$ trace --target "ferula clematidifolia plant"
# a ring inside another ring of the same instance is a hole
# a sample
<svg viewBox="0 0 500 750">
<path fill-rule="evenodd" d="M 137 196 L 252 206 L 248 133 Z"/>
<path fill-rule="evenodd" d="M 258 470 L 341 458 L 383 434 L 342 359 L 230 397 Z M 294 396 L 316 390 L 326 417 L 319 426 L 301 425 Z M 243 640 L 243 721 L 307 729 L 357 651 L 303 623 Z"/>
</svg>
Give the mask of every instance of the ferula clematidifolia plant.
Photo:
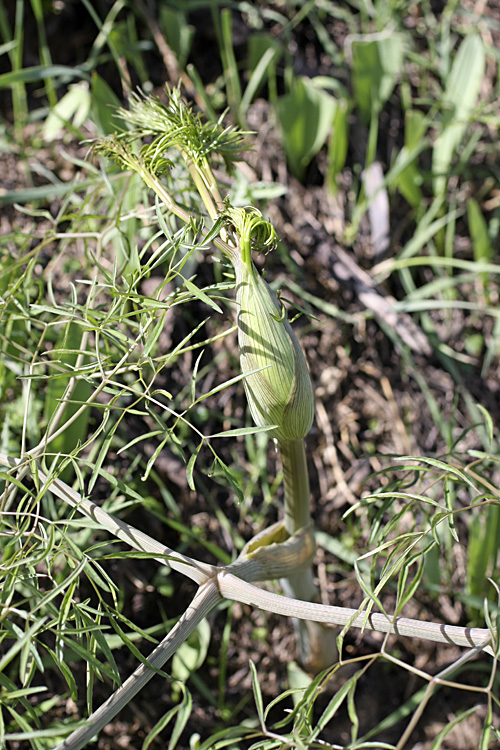
<svg viewBox="0 0 500 750">
<path fill-rule="evenodd" d="M 130 110 L 119 111 L 127 129 L 94 145 L 97 152 L 114 158 L 122 167 L 136 171 L 157 196 L 157 210 L 165 209 L 187 224 L 189 234 L 203 237 L 201 244 L 192 243 L 193 249 L 214 244 L 226 257 L 234 268 L 242 376 L 251 412 L 259 430 L 266 430 L 279 446 L 284 476 L 284 518 L 251 539 L 232 563 L 216 565 L 198 561 L 168 547 L 100 507 L 45 468 L 46 447 L 74 421 L 78 411 L 61 424 L 64 405 L 82 374 L 78 367 L 50 428 L 40 443 L 22 456 L 0 455 L 0 465 L 7 467 L 4 477 L 13 477 L 6 502 L 11 502 L 23 477 L 33 471 L 40 496 L 49 491 L 58 499 L 134 549 L 183 574 L 198 586 L 190 605 L 153 651 L 93 714 L 58 745 L 57 750 L 82 750 L 169 660 L 203 620 L 224 601 L 234 601 L 301 620 L 297 628 L 303 663 L 315 670 L 334 664 L 325 674 L 329 680 L 343 660 L 342 650 L 337 658 L 334 626 L 344 628 L 338 639 L 351 627 L 451 644 L 467 649 L 467 653 L 432 679 L 404 735 L 409 737 L 435 687 L 482 650 L 498 659 L 499 652 L 497 627 L 485 607 L 488 628 L 473 628 L 404 618 L 400 611 L 413 592 L 406 576 L 401 575 L 395 614 L 373 611 L 378 591 L 395 573 L 412 565 L 415 546 L 429 534 L 428 530 L 409 535 L 409 544 L 402 550 L 400 536 L 377 588 L 366 597 L 358 610 L 318 603 L 311 566 L 314 554 L 314 540 L 309 509 L 309 486 L 304 439 L 313 421 L 313 391 L 304 357 L 287 319 L 285 308 L 255 268 L 250 254 L 272 250 L 277 234 L 255 207 L 238 208 L 222 197 L 211 165 L 218 156 L 229 167 L 244 147 L 243 134 L 217 123 L 203 122 L 175 91 L 168 91 L 166 104 L 154 97 L 132 96 Z M 332 714 L 344 699 L 351 702 L 357 680 L 365 670 L 364 666 L 347 681 L 343 682 L 320 721 Z M 320 741 L 315 733 L 304 739 L 302 731 L 309 718 L 298 724 L 297 734 L 283 739 L 284 744 L 310 745 Z M 286 597 L 260 587 L 254 582 L 281 579 Z M 112 380 L 108 372 L 81 409 L 86 409 Z M 35 622 L 19 641 L 31 646 L 31 633 L 41 626 Z M 128 349 L 110 373 L 112 377 L 121 367 L 133 349 Z M 85 556 L 71 574 L 71 581 L 75 581 L 86 562 Z M 179 182 L 179 162 L 190 184 Z M 435 501 L 438 523 L 446 516 Z M 188 714 L 181 707 L 179 727 Z M 143 329 L 132 345 L 143 341 Z M 491 697 L 493 682 L 484 690 Z M 268 742 L 275 743 L 276 734 L 270 734 Z M 168 711 L 168 722 L 176 711 Z M 175 267 L 179 271 L 184 258 Z"/>
<path fill-rule="evenodd" d="M 248 554 L 264 557 L 271 544 L 307 531 L 312 540 L 309 483 L 304 440 L 312 425 L 314 414 L 313 388 L 304 354 L 287 318 L 285 307 L 254 265 L 251 252 L 269 252 L 277 242 L 276 230 L 255 207 L 238 207 L 231 205 L 228 197 L 222 197 L 212 166 L 215 159 L 223 160 L 228 171 L 246 147 L 245 134 L 236 129 L 224 127 L 222 119 L 215 123 L 205 121 L 183 100 L 178 89 L 166 89 L 167 103 L 154 96 L 131 95 L 129 109 L 119 109 L 118 114 L 128 128 L 114 136 L 98 140 L 94 145 L 94 152 L 113 158 L 124 168 L 136 171 L 158 197 L 166 210 L 188 224 L 199 222 L 201 212 L 188 210 L 176 201 L 165 177 L 180 158 L 205 209 L 202 232 L 230 261 L 234 269 L 239 351 L 245 392 L 253 420 L 258 427 L 266 428 L 279 445 L 284 479 L 284 519 L 263 536 L 259 544 L 254 544 Z M 302 661 L 314 670 L 330 665 L 336 656 L 333 633 L 317 623 L 303 622 L 297 625 Z M 285 592 L 300 599 L 316 601 L 317 595 L 310 564 L 297 563 L 297 574 L 283 581 Z M 311 544 L 311 559 L 315 547 Z"/>
</svg>

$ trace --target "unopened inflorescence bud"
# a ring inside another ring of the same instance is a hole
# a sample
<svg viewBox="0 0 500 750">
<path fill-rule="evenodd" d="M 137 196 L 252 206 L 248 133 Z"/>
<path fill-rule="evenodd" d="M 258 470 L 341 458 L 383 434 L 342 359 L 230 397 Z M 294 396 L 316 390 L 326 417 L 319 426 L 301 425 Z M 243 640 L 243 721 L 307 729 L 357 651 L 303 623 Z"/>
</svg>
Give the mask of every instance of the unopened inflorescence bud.
<svg viewBox="0 0 500 750">
<path fill-rule="evenodd" d="M 244 375 L 244 385 L 252 417 L 257 425 L 271 427 L 269 434 L 280 441 L 301 439 L 310 431 L 314 415 L 314 401 L 312 385 L 305 358 L 297 339 L 287 319 L 285 309 L 252 262 L 250 255 L 250 246 L 256 245 L 258 249 L 268 249 L 275 241 L 275 229 L 254 209 L 229 209 L 227 215 L 239 235 L 241 256 L 235 264 L 236 282 L 236 300 L 238 304 L 238 337 L 241 368 Z"/>
</svg>

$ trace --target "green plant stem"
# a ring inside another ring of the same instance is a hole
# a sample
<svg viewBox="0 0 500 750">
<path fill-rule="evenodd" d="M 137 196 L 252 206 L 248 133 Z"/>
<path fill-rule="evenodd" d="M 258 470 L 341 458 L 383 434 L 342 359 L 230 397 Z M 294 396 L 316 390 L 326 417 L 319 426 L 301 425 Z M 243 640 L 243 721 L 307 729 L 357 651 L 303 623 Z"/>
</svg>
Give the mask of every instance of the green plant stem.
<svg viewBox="0 0 500 750">
<path fill-rule="evenodd" d="M 311 523 L 310 510 L 310 489 L 304 439 L 289 441 L 281 441 L 279 445 L 281 456 L 284 480 L 285 510 L 285 527 L 290 536 L 302 528 L 306 527 Z"/>
<path fill-rule="evenodd" d="M 145 167 L 134 163 L 129 166 L 139 173 L 144 181 L 156 194 L 161 199 L 168 210 L 187 224 L 191 223 L 193 219 L 192 215 L 176 203 L 155 175 L 152 175 Z M 219 217 L 215 205 L 211 200 L 209 194 L 205 188 L 205 184 L 202 177 L 196 171 L 196 167 L 191 162 L 191 167 L 188 167 L 211 218 L 214 220 Z M 238 251 L 231 245 L 226 242 L 220 237 L 215 237 L 210 241 L 222 251 L 224 255 L 230 259 L 237 257 Z M 202 235 L 208 234 L 208 230 L 204 228 L 201 231 Z M 214 200 L 218 200 L 215 195 Z"/>
<path fill-rule="evenodd" d="M 184 159 L 191 176 L 207 210 L 211 219 L 215 222 L 219 215 L 219 210 L 217 206 L 221 207 L 223 203 L 222 198 L 218 190 L 217 183 L 207 163 L 203 168 L 199 167 L 187 153 L 181 150 L 181 154 Z"/>
<path fill-rule="evenodd" d="M 310 488 L 304 439 L 279 442 L 284 480 L 284 523 L 286 531 L 290 536 L 301 530 L 312 526 L 310 510 Z M 335 661 L 337 654 L 335 639 L 336 635 L 334 630 L 326 628 L 320 623 L 301 620 L 294 620 L 297 635 L 301 660 L 305 666 L 315 672 L 319 671 L 329 666 Z M 319 592 L 315 584 L 312 566 L 307 566 L 291 576 L 280 581 L 286 595 L 303 601 L 320 602 Z"/>
</svg>

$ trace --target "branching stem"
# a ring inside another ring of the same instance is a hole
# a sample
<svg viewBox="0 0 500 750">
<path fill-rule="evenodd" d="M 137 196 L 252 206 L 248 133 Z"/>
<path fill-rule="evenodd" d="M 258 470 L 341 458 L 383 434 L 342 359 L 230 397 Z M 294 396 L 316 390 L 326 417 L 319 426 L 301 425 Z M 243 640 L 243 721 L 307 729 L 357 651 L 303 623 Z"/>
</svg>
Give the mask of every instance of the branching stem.
<svg viewBox="0 0 500 750">
<path fill-rule="evenodd" d="M 246 547 L 256 554 L 257 566 L 254 560 L 238 560 L 224 568 L 201 563 L 171 550 L 147 535 L 103 510 L 58 479 L 52 479 L 39 467 L 39 477 L 46 489 L 126 542 L 133 548 L 163 556 L 157 558 L 160 563 L 168 565 L 199 583 L 199 589 L 191 604 L 171 631 L 149 656 L 108 700 L 93 713 L 84 727 L 78 729 L 55 750 L 81 750 L 142 688 L 175 652 L 195 628 L 223 599 L 236 601 L 279 614 L 301 619 L 311 625 L 325 623 L 379 631 L 468 647 L 470 653 L 482 651 L 497 656 L 496 634 L 487 629 L 456 627 L 375 613 L 369 615 L 349 608 L 329 606 L 278 595 L 251 584 L 250 580 L 287 576 L 292 580 L 300 559 L 306 564 L 310 557 L 310 536 L 301 530 L 282 543 L 278 541 L 271 543 L 268 573 L 265 566 L 266 548 L 250 544 Z M 12 468 L 19 468 L 23 461 L 0 454 L 0 464 Z M 306 631 L 307 636 L 314 640 L 315 629 Z M 335 661 L 335 652 L 330 652 L 328 662 Z M 283 546 L 281 565 L 278 550 Z M 271 536 L 280 539 L 277 530 Z M 305 545 L 305 557 L 301 554 Z"/>
<path fill-rule="evenodd" d="M 399 617 L 395 618 L 385 614 L 367 614 L 356 610 L 297 600 L 271 593 L 248 582 L 254 580 L 269 580 L 278 577 L 291 576 L 297 568 L 297 561 L 302 559 L 302 545 L 310 546 L 310 536 L 299 534 L 284 543 L 275 543 L 277 554 L 272 555 L 267 574 L 265 564 L 255 567 L 250 558 L 249 562 L 237 560 L 228 566 L 220 567 L 201 562 L 172 550 L 148 535 L 114 516 L 85 498 L 61 480 L 49 478 L 42 468 L 37 467 L 38 474 L 46 489 L 83 514 L 95 521 L 136 550 L 152 552 L 161 564 L 166 564 L 202 585 L 216 578 L 221 596 L 280 614 L 336 625 L 358 627 L 473 648 L 480 648 L 491 654 L 496 654 L 494 647 L 497 634 L 486 628 L 465 628 Z M 24 461 L 0 453 L 0 464 L 14 469 L 25 465 Z M 281 545 L 283 549 L 283 558 L 281 567 L 276 564 Z M 296 544 L 295 550 L 289 545 L 290 540 Z"/>
</svg>

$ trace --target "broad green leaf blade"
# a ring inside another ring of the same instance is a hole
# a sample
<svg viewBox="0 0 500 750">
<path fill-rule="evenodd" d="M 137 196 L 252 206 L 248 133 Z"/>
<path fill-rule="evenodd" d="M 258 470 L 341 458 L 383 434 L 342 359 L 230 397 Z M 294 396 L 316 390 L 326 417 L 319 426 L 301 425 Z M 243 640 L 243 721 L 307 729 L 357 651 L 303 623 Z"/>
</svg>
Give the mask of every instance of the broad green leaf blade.
<svg viewBox="0 0 500 750">
<path fill-rule="evenodd" d="M 266 727 L 265 725 L 264 708 L 262 694 L 259 682 L 258 674 L 254 663 L 251 659 L 249 663 L 251 674 L 252 686 L 257 713 L 262 730 L 265 731 Z"/>
<path fill-rule="evenodd" d="M 244 496 L 242 487 L 238 479 L 234 474 L 232 470 L 224 463 L 220 457 L 216 455 L 212 471 L 210 475 L 217 469 L 221 469 L 224 476 L 229 485 L 233 488 L 237 496 L 238 502 L 242 502 L 244 500 Z"/>
<path fill-rule="evenodd" d="M 181 736 L 192 710 L 192 698 L 190 693 L 186 686 L 183 686 L 182 693 L 183 691 L 183 698 L 182 702 L 178 707 L 178 712 L 174 727 L 168 745 L 168 750 L 174 750 Z"/>
<path fill-rule="evenodd" d="M 78 378 L 64 408 L 60 421 L 61 426 L 71 418 L 90 397 L 93 387 L 80 375 L 74 373 L 80 356 L 80 369 L 89 358 L 83 354 L 82 348 L 86 339 L 83 328 L 76 322 L 72 320 L 65 326 L 53 352 L 54 367 L 50 371 L 51 376 L 48 383 L 44 409 L 44 417 L 49 424 L 61 402 L 66 396 L 72 377 Z M 86 408 L 80 416 L 57 437 L 51 442 L 51 451 L 67 455 L 76 448 L 79 443 L 83 443 L 87 435 L 90 408 Z M 73 471 L 68 467 L 60 477 L 67 482 Z M 58 377 L 60 372 L 62 376 Z"/>
<path fill-rule="evenodd" d="M 404 53 L 404 35 L 396 33 L 381 36 L 377 39 L 357 37 L 352 41 L 352 78 L 355 101 L 363 121 L 368 127 L 373 112 L 378 113 L 382 108 L 392 92 L 403 67 Z"/>
<path fill-rule="evenodd" d="M 223 438 L 251 435 L 258 433 L 264 432 L 268 432 L 276 426 L 274 425 L 266 425 L 264 426 L 257 426 L 237 428 L 225 430 L 221 432 L 215 433 L 206 437 L 209 438 L 218 438 L 225 437 Z"/>
<path fill-rule="evenodd" d="M 422 180 L 421 172 L 418 166 L 417 159 L 420 153 L 420 147 L 427 128 L 427 121 L 425 115 L 419 110 L 408 109 L 405 114 L 405 146 L 398 155 L 396 162 L 404 162 L 406 155 L 411 159 L 396 177 L 395 182 L 397 188 L 412 207 L 416 208 L 422 203 L 422 191 L 420 187 Z"/>
<path fill-rule="evenodd" d="M 105 136 L 125 130 L 121 120 L 115 116 L 117 111 L 121 107 L 121 102 L 113 91 L 103 78 L 102 78 L 94 71 L 91 81 L 92 105 L 92 112 L 93 118 L 100 136 Z"/>
<path fill-rule="evenodd" d="M 336 109 L 336 102 L 334 98 L 314 85 L 310 80 L 302 78 L 297 80 L 292 92 L 280 98 L 277 106 L 279 119 L 283 136 L 285 149 L 291 170 L 298 179 L 303 179 L 307 166 L 324 144 L 333 124 L 333 119 Z"/>
<path fill-rule="evenodd" d="M 490 589 L 490 584 L 488 580 L 488 575 L 495 575 L 500 535 L 500 504 L 493 503 L 487 506 L 481 506 L 473 517 L 470 526 L 469 534 L 467 568 L 468 586 L 468 592 L 474 596 L 482 598 L 487 595 Z"/>
<path fill-rule="evenodd" d="M 234 115 L 238 118 L 240 104 L 242 95 L 238 67 L 235 54 L 233 40 L 232 17 L 232 10 L 229 8 L 223 8 L 220 13 L 220 19 L 219 38 L 221 58 L 223 63 L 227 100 L 230 108 Z"/>
<path fill-rule="evenodd" d="M 438 734 L 431 745 L 430 750 L 441 750 L 443 743 L 443 741 L 448 734 L 462 722 L 471 716 L 477 713 L 478 707 L 474 706 L 462 712 L 452 720 L 448 722 Z"/>
<path fill-rule="evenodd" d="M 469 198 L 467 202 L 467 212 L 470 235 L 471 236 L 475 260 L 490 262 L 493 260 L 493 256 L 491 243 L 488 232 L 488 226 L 477 200 L 473 198 Z"/>
<path fill-rule="evenodd" d="M 93 179 L 79 182 L 75 181 L 69 183 L 61 182 L 52 183 L 40 186 L 23 188 L 18 190 L 13 190 L 0 193 L 0 205 L 23 204 L 44 201 L 71 193 L 79 193 L 85 191 L 94 185 Z"/>
<path fill-rule="evenodd" d="M 161 29 L 170 48 L 174 52 L 180 68 L 184 71 L 189 54 L 195 31 L 195 28 L 187 22 L 186 13 L 179 9 L 169 7 L 162 3 L 159 7 L 159 21 Z"/>
<path fill-rule="evenodd" d="M 485 53 L 483 43 L 479 35 L 470 35 L 461 44 L 454 60 L 443 97 L 443 103 L 445 110 L 443 115 L 441 132 L 434 145 L 432 160 L 432 166 L 434 181 L 434 192 L 436 196 L 443 196 L 446 190 L 448 175 L 454 154 L 463 139 L 470 117 L 475 107 L 485 71 Z"/>
<path fill-rule="evenodd" d="M 349 109 L 348 102 L 343 99 L 339 99 L 334 113 L 332 134 L 329 140 L 328 151 L 328 160 L 326 182 L 329 190 L 334 194 L 337 192 L 337 177 L 342 171 L 345 165 L 347 156 L 349 135 L 349 124 L 348 119 Z"/>
<path fill-rule="evenodd" d="M 200 450 L 202 446 L 204 441 L 201 441 L 189 459 L 186 471 L 186 474 L 188 485 L 192 491 L 196 491 L 196 488 L 193 475 L 194 471 L 194 467 Z"/>
<path fill-rule="evenodd" d="M 269 99 L 273 105 L 276 101 L 276 66 L 283 54 L 283 47 L 280 41 L 267 33 L 255 33 L 250 35 L 248 46 L 248 69 L 252 73 L 242 98 L 241 107 L 244 114 L 267 80 Z"/>
<path fill-rule="evenodd" d="M 276 38 L 267 33 L 255 33 L 249 36 L 248 47 L 248 68 L 253 73 L 259 64 L 266 52 L 273 50 L 275 54 L 275 63 L 283 55 L 283 47 L 281 42 Z"/>
</svg>

